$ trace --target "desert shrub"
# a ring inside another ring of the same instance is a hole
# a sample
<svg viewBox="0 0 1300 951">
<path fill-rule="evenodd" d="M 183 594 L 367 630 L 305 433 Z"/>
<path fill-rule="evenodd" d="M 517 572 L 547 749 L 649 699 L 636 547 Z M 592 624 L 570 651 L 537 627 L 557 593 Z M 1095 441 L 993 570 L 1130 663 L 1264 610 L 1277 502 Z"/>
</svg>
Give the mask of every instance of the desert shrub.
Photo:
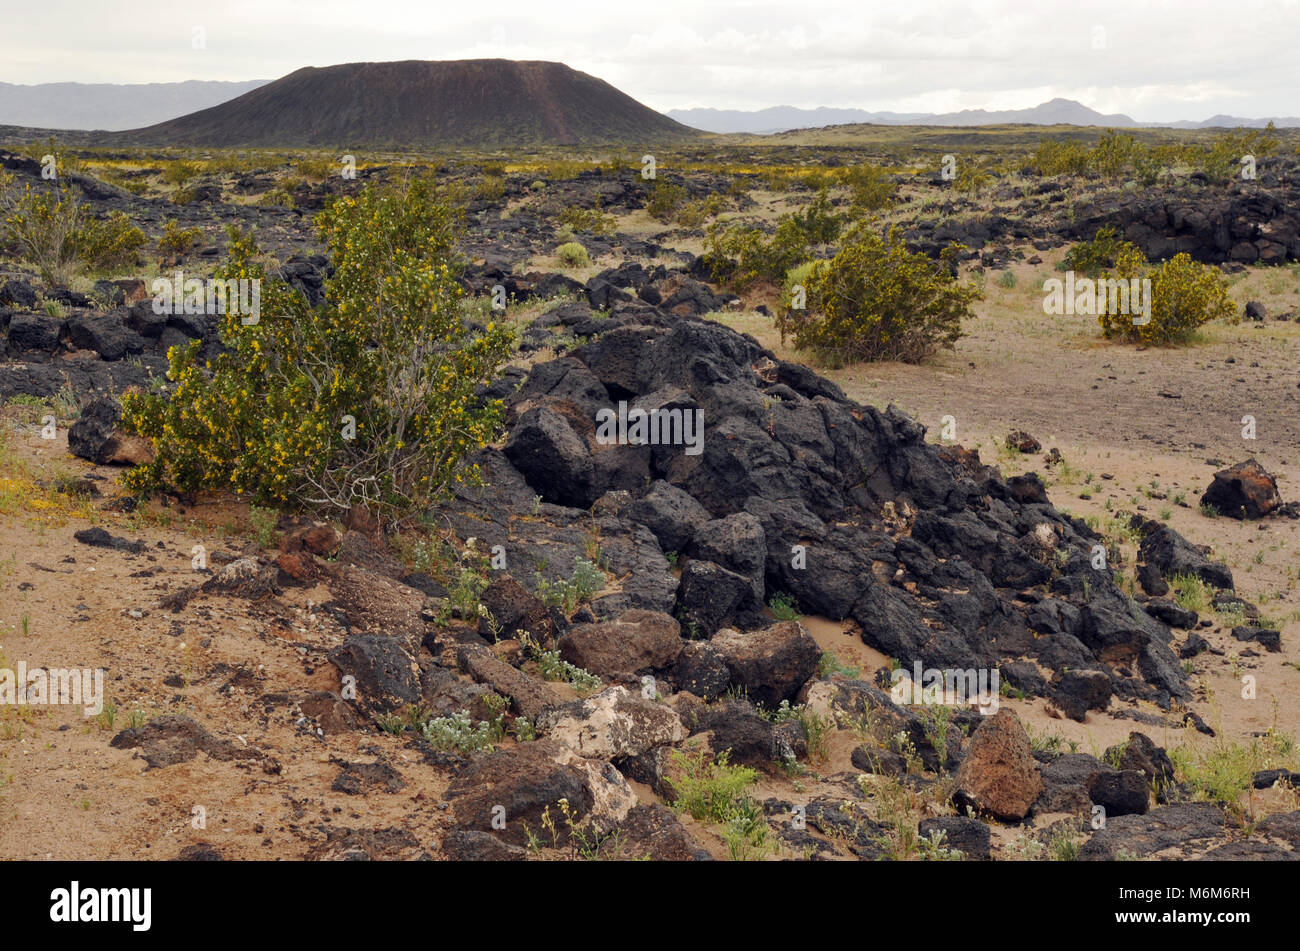
<svg viewBox="0 0 1300 951">
<path fill-rule="evenodd" d="M 1140 150 L 1133 135 L 1128 133 L 1119 133 L 1114 130 L 1107 130 L 1099 136 L 1098 142 L 1089 153 L 1088 162 L 1091 168 L 1103 176 L 1116 177 L 1122 174 L 1136 159 Z"/>
<path fill-rule="evenodd" d="M 884 208 L 893 203 L 895 196 L 895 185 L 891 176 L 882 169 L 871 165 L 857 165 L 846 170 L 843 175 L 844 182 L 851 189 L 851 202 L 853 210 L 858 213 L 876 211 Z"/>
<path fill-rule="evenodd" d="M 728 186 L 726 193 L 728 197 L 738 200 L 748 197 L 748 185 L 746 179 L 738 175 L 732 178 Z"/>
<path fill-rule="evenodd" d="M 300 159 L 295 165 L 296 172 L 305 179 L 324 181 L 341 170 L 342 165 L 325 156 L 319 156 Z"/>
<path fill-rule="evenodd" d="M 364 188 L 358 195 L 339 198 L 315 219 L 320 237 L 330 250 L 335 270 L 327 281 L 325 303 L 314 309 L 296 289 L 267 276 L 252 236 L 231 231 L 229 262 L 216 274 L 221 279 L 261 279 L 261 318 L 250 326 L 235 312 L 220 317 L 219 332 L 227 350 L 205 365 L 199 359 L 197 342 L 169 351 L 171 394 L 130 394 L 123 399 L 123 426 L 156 442 L 156 459 L 127 473 L 122 481 L 134 490 L 222 488 L 253 494 L 258 502 L 344 509 L 363 503 L 387 517 L 405 514 L 478 474 L 463 458 L 500 432 L 501 403 L 477 401 L 474 388 L 492 377 L 510 351 L 512 332 L 491 322 L 474 329 L 463 318 L 453 250 L 460 217 L 436 200 L 432 184 L 417 179 L 406 185 Z"/>
<path fill-rule="evenodd" d="M 975 197 L 992 182 L 992 176 L 984 165 L 970 159 L 965 159 L 959 163 L 953 183 L 954 190 Z"/>
<path fill-rule="evenodd" d="M 77 235 L 83 220 L 83 210 L 77 193 L 66 186 L 34 187 L 29 183 L 18 189 L 11 176 L 0 177 L 0 243 L 37 268 L 46 283 L 66 286 L 77 256 Z"/>
<path fill-rule="evenodd" d="M 1265 129 L 1249 131 L 1238 130 L 1220 135 L 1197 155 L 1197 165 L 1211 181 L 1217 184 L 1225 183 L 1238 174 L 1241 167 L 1241 159 L 1248 154 L 1258 160 L 1272 153 L 1277 147 L 1274 125 L 1271 121 Z"/>
<path fill-rule="evenodd" d="M 1088 169 L 1090 152 L 1078 142 L 1070 141 L 1061 142 L 1042 138 L 1027 164 L 1041 176 L 1070 175 L 1081 175 Z"/>
<path fill-rule="evenodd" d="M 1235 305 L 1227 295 L 1227 284 L 1216 270 L 1194 261 L 1184 252 L 1151 268 L 1140 250 L 1131 246 L 1119 252 L 1112 276 L 1125 281 L 1150 279 L 1149 322 L 1135 325 L 1133 314 L 1110 313 L 1111 300 L 1098 294 L 1099 322 L 1105 336 L 1137 343 L 1185 343 L 1197 328 L 1213 319 L 1224 319 L 1236 323 L 1240 319 Z"/>
<path fill-rule="evenodd" d="M 556 250 L 556 255 L 565 266 L 575 268 L 589 266 L 591 262 L 588 252 L 582 244 L 575 241 L 570 241 L 559 246 Z"/>
<path fill-rule="evenodd" d="M 202 163 L 176 160 L 165 163 L 162 167 L 161 176 L 164 182 L 182 187 L 203 171 Z"/>
<path fill-rule="evenodd" d="M 710 218 L 717 216 L 724 209 L 724 201 L 721 195 L 713 194 L 706 198 L 689 201 L 683 204 L 678 210 L 676 216 L 677 223 L 687 228 L 697 228 Z"/>
<path fill-rule="evenodd" d="M 164 226 L 164 232 L 158 243 L 158 252 L 161 257 L 174 256 L 184 256 L 194 249 L 203 238 L 202 230 L 196 228 L 182 229 L 176 219 L 169 219 Z"/>
<path fill-rule="evenodd" d="M 826 191 L 822 190 L 801 212 L 787 214 L 778 219 L 775 232 L 769 239 L 760 229 L 750 226 L 734 226 L 726 229 L 716 223 L 709 228 L 705 242 L 705 255 L 715 280 L 724 282 L 736 290 L 742 290 L 758 280 L 788 283 L 788 272 L 805 262 L 812 246 L 831 243 L 838 238 L 842 227 L 842 219 L 832 212 Z"/>
<path fill-rule="evenodd" d="M 758 227 L 736 226 L 724 229 L 715 223 L 709 227 L 705 242 L 705 252 L 714 278 L 737 290 L 742 290 L 760 279 L 780 281 L 789 269 L 800 263 L 807 257 L 808 243 L 801 229 L 787 217 L 778 223 L 776 233 L 769 239 Z"/>
<path fill-rule="evenodd" d="M 94 169 L 94 176 L 100 180 L 136 195 L 142 195 L 148 191 L 148 184 L 137 175 L 133 175 L 129 171 L 112 164 L 99 166 Z"/>
<path fill-rule="evenodd" d="M 1121 253 L 1137 250 L 1135 245 L 1119 238 L 1118 230 L 1111 226 L 1105 226 L 1099 229 L 1091 241 L 1079 242 L 1068 251 L 1063 260 L 1063 269 L 1072 270 L 1094 277 L 1106 270 L 1114 268 Z"/>
<path fill-rule="evenodd" d="M 829 244 L 837 240 L 841 233 L 843 222 L 841 217 L 835 214 L 830 203 L 827 189 L 822 187 L 810 203 L 800 211 L 791 214 L 790 219 L 794 227 L 798 230 L 808 245 L 820 245 Z"/>
<path fill-rule="evenodd" d="M 121 211 L 113 211 L 106 219 L 86 218 L 76 236 L 76 252 L 92 270 L 113 270 L 136 264 L 140 250 L 147 241 L 143 231 L 133 223 L 130 217 Z"/>
<path fill-rule="evenodd" d="M 671 221 L 679 208 L 685 201 L 688 194 L 683 186 L 666 182 L 656 181 L 645 207 L 647 212 L 651 217 L 663 222 Z"/>
<path fill-rule="evenodd" d="M 474 187 L 474 197 L 485 200 L 499 200 L 505 195 L 505 177 L 500 175 L 488 175 L 481 179 Z"/>
<path fill-rule="evenodd" d="M 961 334 L 961 318 L 971 315 L 970 304 L 980 296 L 976 288 L 960 283 L 952 272 L 957 246 L 946 249 L 939 261 L 909 250 L 896 227 L 883 236 L 868 227 L 858 227 L 844 247 L 830 262 L 816 262 L 807 278 L 807 308 L 780 312 L 775 320 L 783 340 L 792 335 L 795 349 L 808 350 L 834 366 L 861 360 L 899 360 L 916 363 L 929 357 L 940 347 L 951 347 Z"/>
<path fill-rule="evenodd" d="M 598 236 L 606 236 L 614 233 L 617 223 L 614 216 L 603 214 L 599 208 L 587 209 L 570 206 L 561 210 L 558 216 L 560 223 L 565 226 L 573 232 L 586 231 Z"/>
</svg>

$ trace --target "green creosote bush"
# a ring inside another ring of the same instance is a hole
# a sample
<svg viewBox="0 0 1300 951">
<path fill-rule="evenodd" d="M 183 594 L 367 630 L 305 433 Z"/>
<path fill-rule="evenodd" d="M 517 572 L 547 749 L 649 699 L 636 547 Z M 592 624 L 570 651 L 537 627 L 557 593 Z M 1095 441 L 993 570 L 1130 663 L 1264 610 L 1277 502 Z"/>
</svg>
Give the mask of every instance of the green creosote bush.
<svg viewBox="0 0 1300 951">
<path fill-rule="evenodd" d="M 1073 270 L 1090 277 L 1097 277 L 1104 271 L 1114 268 L 1121 254 L 1137 250 L 1136 246 L 1129 242 L 1120 239 L 1118 232 L 1113 226 L 1106 226 L 1099 229 L 1092 240 L 1076 243 L 1065 255 L 1062 264 L 1063 270 Z"/>
<path fill-rule="evenodd" d="M 164 182 L 182 187 L 204 170 L 203 163 L 175 160 L 165 164 L 162 168 L 161 176 Z"/>
<path fill-rule="evenodd" d="M 714 279 L 738 291 L 742 291 L 761 279 L 779 283 L 787 279 L 791 270 L 805 264 L 811 248 L 835 242 L 841 232 L 843 220 L 832 212 L 826 190 L 822 189 L 802 211 L 783 215 L 778 219 L 774 234 L 769 238 L 758 227 L 744 226 L 722 227 L 717 221 L 709 227 L 705 242 L 705 253 Z"/>
<path fill-rule="evenodd" d="M 37 268 L 43 280 L 52 285 L 66 286 L 78 255 L 77 238 L 83 219 L 83 211 L 78 193 L 68 186 L 34 187 L 29 183 L 19 190 L 11 176 L 0 176 L 0 243 Z"/>
<path fill-rule="evenodd" d="M 417 179 L 403 186 L 368 186 L 356 195 L 338 198 L 315 221 L 335 263 L 322 307 L 312 307 L 298 291 L 268 274 L 251 235 L 231 233 L 230 258 L 217 278 L 261 280 L 261 319 L 247 326 L 238 312 L 221 316 L 218 330 L 227 350 L 209 362 L 200 362 L 198 342 L 169 351 L 171 394 L 127 394 L 123 399 L 123 429 L 154 440 L 156 459 L 125 474 L 122 482 L 133 491 L 224 489 L 247 493 L 262 504 L 297 505 L 343 511 L 361 503 L 385 518 L 403 519 L 459 485 L 476 481 L 479 473 L 463 459 L 498 435 L 501 425 L 501 402 L 477 403 L 473 390 L 493 377 L 511 351 L 513 331 L 491 322 L 475 329 L 464 321 L 454 251 L 458 214 L 437 201 L 431 183 Z"/>
<path fill-rule="evenodd" d="M 1098 141 L 1089 154 L 1088 163 L 1091 168 L 1106 177 L 1119 177 L 1139 156 L 1142 150 L 1132 134 L 1107 130 L 1099 136 Z"/>
<path fill-rule="evenodd" d="M 1263 130 L 1238 130 L 1221 134 L 1208 146 L 1202 149 L 1196 156 L 1196 163 L 1210 181 L 1216 184 L 1225 184 L 1240 174 L 1242 157 L 1250 155 L 1258 160 L 1271 154 L 1276 150 L 1278 144 L 1275 135 L 1276 129 L 1271 120 Z"/>
<path fill-rule="evenodd" d="M 599 208 L 587 209 L 570 206 L 560 210 L 558 218 L 563 229 L 567 229 L 570 234 L 581 231 L 588 232 L 597 236 L 608 236 L 615 232 L 617 222 L 614 216 L 602 213 Z"/>
<path fill-rule="evenodd" d="M 683 204 L 678 210 L 676 216 L 677 223 L 687 228 L 698 228 L 707 220 L 717 216 L 724 209 L 724 201 L 721 195 L 713 194 L 706 198 L 689 201 Z"/>
<path fill-rule="evenodd" d="M 860 225 L 832 261 L 817 261 L 807 277 L 807 306 L 800 310 L 787 308 L 778 313 L 775 321 L 783 342 L 792 336 L 795 349 L 809 351 L 828 364 L 836 367 L 863 360 L 898 360 L 912 363 L 924 361 L 942 347 L 952 348 L 962 333 L 961 319 L 972 315 L 971 303 L 980 296 L 976 288 L 959 282 L 951 272 L 957 246 L 947 248 L 939 261 L 909 250 L 896 226 L 883 236 Z"/>
<path fill-rule="evenodd" d="M 645 207 L 647 212 L 652 218 L 664 222 L 671 221 L 679 209 L 687 199 L 687 192 L 683 186 L 667 182 L 657 181 L 651 189 L 650 196 Z"/>
<path fill-rule="evenodd" d="M 892 177 L 881 168 L 870 165 L 857 165 L 845 170 L 843 177 L 844 183 L 850 188 L 852 212 L 858 214 L 880 211 L 895 202 L 896 187 Z"/>
<path fill-rule="evenodd" d="M 104 219 L 89 216 L 78 192 L 70 186 L 62 184 L 34 187 L 29 183 L 18 189 L 11 176 L 0 176 L 0 247 L 10 248 L 23 259 L 36 266 L 43 280 L 52 285 L 67 286 L 79 260 L 91 271 L 110 271 L 137 264 L 139 251 L 146 241 L 145 233 L 122 211 L 111 211 Z"/>
<path fill-rule="evenodd" d="M 1061 175 L 1083 175 L 1089 168 L 1090 151 L 1080 143 L 1073 141 L 1058 141 L 1042 138 L 1026 165 L 1034 169 L 1039 175 L 1047 177 Z"/>
</svg>

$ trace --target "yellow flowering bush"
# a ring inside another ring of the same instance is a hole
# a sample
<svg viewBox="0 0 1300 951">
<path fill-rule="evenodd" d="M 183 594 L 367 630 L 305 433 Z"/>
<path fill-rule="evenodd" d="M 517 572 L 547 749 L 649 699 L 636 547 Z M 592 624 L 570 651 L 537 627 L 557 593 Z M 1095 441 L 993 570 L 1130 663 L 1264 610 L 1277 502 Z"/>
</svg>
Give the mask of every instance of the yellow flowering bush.
<svg viewBox="0 0 1300 951">
<path fill-rule="evenodd" d="M 78 193 L 65 185 L 34 187 L 28 182 L 20 190 L 11 176 L 0 176 L 0 243 L 37 267 L 43 279 L 51 285 L 68 286 L 78 255 L 78 233 L 85 219 Z"/>
<path fill-rule="evenodd" d="M 143 231 L 133 223 L 131 218 L 122 211 L 113 211 L 105 219 L 86 218 L 77 237 L 76 245 L 78 254 L 89 268 L 96 271 L 113 271 L 132 266 L 138 262 L 139 252 L 146 242 L 146 237 Z"/>
<path fill-rule="evenodd" d="M 123 426 L 155 441 L 157 458 L 126 473 L 124 483 L 133 490 L 223 488 L 253 494 L 259 502 L 342 509 L 361 503 L 390 519 L 412 513 L 455 485 L 478 477 L 464 456 L 495 438 L 501 428 L 501 401 L 476 401 L 473 390 L 492 377 L 511 351 L 513 332 L 495 323 L 473 326 L 465 320 L 453 251 L 459 215 L 436 200 L 433 184 L 418 179 L 403 187 L 367 187 L 355 196 L 339 198 L 315 219 L 319 233 L 331 253 L 335 271 L 326 282 L 325 303 L 314 309 L 296 289 L 267 275 L 252 237 L 232 230 L 228 264 L 217 274 L 222 279 L 261 279 L 261 313 L 255 323 L 235 312 L 220 317 L 220 336 L 227 350 L 208 363 L 199 362 L 199 341 L 169 351 L 171 393 L 130 394 L 123 400 Z"/>
<path fill-rule="evenodd" d="M 35 185 L 27 183 L 20 189 L 10 176 L 0 176 L 0 249 L 8 248 L 38 268 L 43 280 L 52 285 L 67 287 L 80 261 L 93 271 L 113 271 L 135 264 L 146 239 L 144 232 L 123 212 L 115 210 L 102 219 L 89 216 L 76 189 L 61 183 Z"/>
<path fill-rule="evenodd" d="M 958 246 L 947 248 L 939 261 L 909 250 L 896 226 L 883 235 L 868 227 L 860 225 L 850 234 L 842 250 L 830 261 L 815 261 L 806 276 L 806 306 L 801 309 L 786 308 L 775 320 L 783 341 L 791 335 L 796 349 L 810 351 L 834 367 L 861 360 L 897 360 L 916 363 L 932 355 L 940 347 L 952 347 L 961 334 L 961 317 L 971 316 L 970 304 L 980 296 L 977 288 L 960 283 L 951 271 Z"/>
<path fill-rule="evenodd" d="M 1213 319 L 1223 319 L 1236 324 L 1240 319 L 1236 305 L 1227 295 L 1227 284 L 1216 270 L 1193 260 L 1184 252 L 1151 268 L 1141 250 L 1129 244 L 1118 252 L 1111 278 L 1128 282 L 1150 279 L 1149 321 L 1135 325 L 1132 301 L 1126 314 L 1118 296 L 1097 294 L 1098 320 L 1104 336 L 1135 343 L 1158 344 L 1186 342 L 1197 328 Z"/>
</svg>

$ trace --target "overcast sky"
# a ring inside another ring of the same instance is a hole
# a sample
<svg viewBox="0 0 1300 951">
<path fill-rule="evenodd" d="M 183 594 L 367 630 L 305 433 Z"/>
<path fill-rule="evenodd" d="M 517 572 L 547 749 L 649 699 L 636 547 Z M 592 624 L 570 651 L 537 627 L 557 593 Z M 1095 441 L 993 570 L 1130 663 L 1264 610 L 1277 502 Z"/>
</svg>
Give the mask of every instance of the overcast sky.
<svg viewBox="0 0 1300 951">
<path fill-rule="evenodd" d="M 1202 119 L 1219 112 L 1249 117 L 1300 114 L 1300 0 L 1067 2 L 1046 0 L 767 3 L 762 0 L 601 0 L 494 0 L 448 4 L 442 0 L 234 0 L 219 3 L 176 0 L 0 0 L 0 81 L 28 84 L 64 81 L 125 83 L 276 78 L 300 67 L 360 61 L 489 57 L 556 60 L 594 74 L 657 110 L 698 106 L 751 109 L 775 105 L 854 107 L 909 112 L 1023 108 L 1060 96 L 1143 121 Z M 207 48 L 194 50 L 195 29 L 203 30 Z"/>
</svg>

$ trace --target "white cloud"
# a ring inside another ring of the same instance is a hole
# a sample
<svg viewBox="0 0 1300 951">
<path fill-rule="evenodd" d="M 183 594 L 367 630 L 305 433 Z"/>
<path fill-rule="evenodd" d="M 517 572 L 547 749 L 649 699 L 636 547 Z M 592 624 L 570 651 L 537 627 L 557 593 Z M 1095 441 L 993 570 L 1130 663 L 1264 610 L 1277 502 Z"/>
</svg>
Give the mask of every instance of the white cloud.
<svg viewBox="0 0 1300 951">
<path fill-rule="evenodd" d="M 1226 8 L 1216 0 L 1098 0 L 1085 6 L 1015 0 L 778 3 L 731 0 L 614 3 L 607 0 L 568 0 L 560 7 L 522 0 L 450 5 L 417 0 L 236 0 L 218 5 L 206 0 L 130 0 L 97 6 L 71 0 L 46 0 L 9 13 L 0 43 L 0 82 L 153 82 L 191 79 L 275 78 L 302 66 L 373 60 L 497 57 L 558 60 L 599 76 L 653 107 L 760 108 L 778 104 L 920 111 L 1026 107 L 1056 96 L 1076 98 L 1101 111 L 1126 113 L 1140 119 L 1202 118 L 1216 112 L 1262 115 L 1300 112 L 1295 51 L 1300 45 L 1300 0 L 1268 0 Z M 191 30 L 200 25 L 207 31 L 207 50 L 191 48 Z M 1094 49 L 1094 35 L 1104 36 L 1104 48 Z"/>
</svg>

